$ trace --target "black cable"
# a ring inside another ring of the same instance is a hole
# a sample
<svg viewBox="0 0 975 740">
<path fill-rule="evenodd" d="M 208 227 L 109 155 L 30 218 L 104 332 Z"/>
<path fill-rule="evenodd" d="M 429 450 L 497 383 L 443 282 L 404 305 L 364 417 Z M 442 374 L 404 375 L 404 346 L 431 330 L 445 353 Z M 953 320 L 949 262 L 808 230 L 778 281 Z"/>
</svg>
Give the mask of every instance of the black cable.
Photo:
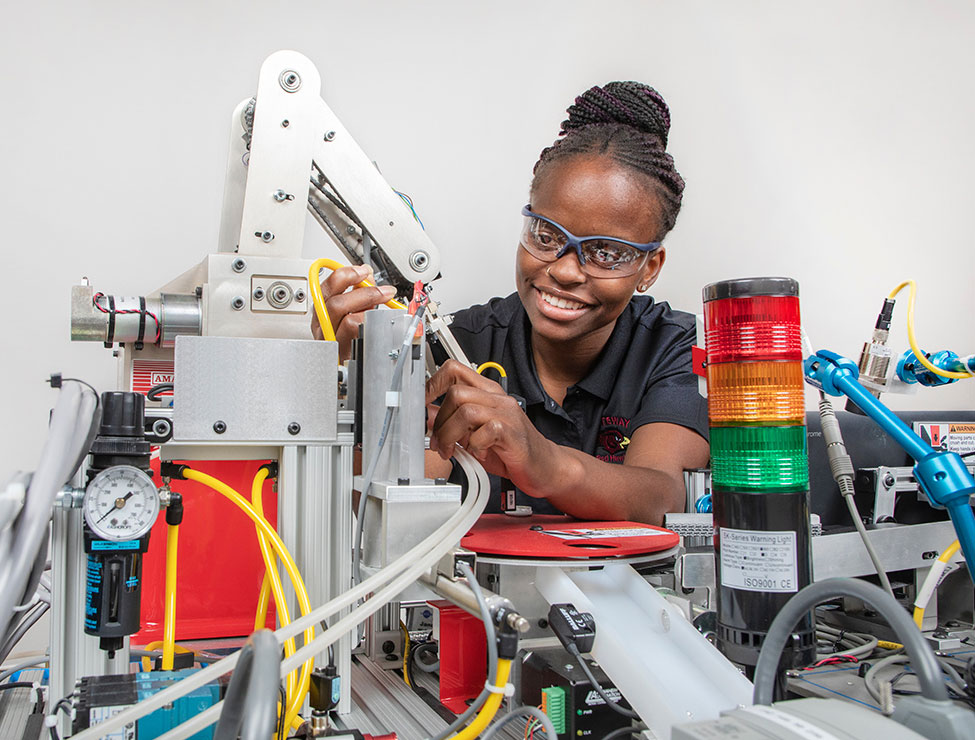
<svg viewBox="0 0 975 740">
<path fill-rule="evenodd" d="M 280 740 L 285 740 L 285 718 L 287 713 L 286 708 L 287 704 L 286 703 L 287 696 L 285 688 L 283 684 L 279 684 L 278 690 L 279 696 L 280 710 L 277 729 L 276 730 L 276 737 Z"/>
<path fill-rule="evenodd" d="M 574 644 L 570 643 L 567 647 L 568 651 L 576 658 L 580 666 L 594 689 L 609 707 L 623 716 L 633 719 L 639 718 L 639 714 L 630 709 L 621 706 L 615 701 L 611 699 L 595 677 L 586 660 L 584 659 L 579 650 Z"/>
<path fill-rule="evenodd" d="M 362 229 L 364 230 L 364 226 L 344 200 L 340 196 L 325 189 L 324 185 L 315 178 L 311 178 L 310 181 L 315 188 L 332 203 L 347 217 Z M 317 164 L 313 162 L 313 166 L 320 176 L 329 187 L 333 187 Z"/>
<path fill-rule="evenodd" d="M 160 394 L 167 391 L 174 391 L 174 384 L 171 382 L 163 382 L 155 385 L 148 390 L 146 394 L 146 398 L 151 401 L 160 401 L 159 393 Z"/>
<path fill-rule="evenodd" d="M 34 687 L 34 684 L 31 682 L 17 681 L 19 682 L 12 682 L 8 683 L 0 684 L 0 691 L 10 689 L 23 688 L 27 688 L 29 689 Z"/>
</svg>

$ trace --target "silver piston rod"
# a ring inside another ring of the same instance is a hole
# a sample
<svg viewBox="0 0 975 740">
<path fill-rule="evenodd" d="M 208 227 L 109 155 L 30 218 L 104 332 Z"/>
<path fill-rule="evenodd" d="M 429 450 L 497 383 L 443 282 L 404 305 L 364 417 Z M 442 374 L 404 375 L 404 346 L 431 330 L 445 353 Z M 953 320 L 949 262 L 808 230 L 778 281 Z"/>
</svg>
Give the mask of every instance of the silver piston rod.
<svg viewBox="0 0 975 740">
<path fill-rule="evenodd" d="M 88 285 L 72 286 L 71 319 L 71 339 L 75 341 L 99 341 L 109 345 L 116 343 L 151 344 L 173 348 L 176 336 L 183 335 L 199 336 L 202 332 L 202 313 L 200 301 L 195 295 L 171 294 L 164 293 L 154 297 L 132 296 L 119 296 L 97 293 Z"/>
</svg>

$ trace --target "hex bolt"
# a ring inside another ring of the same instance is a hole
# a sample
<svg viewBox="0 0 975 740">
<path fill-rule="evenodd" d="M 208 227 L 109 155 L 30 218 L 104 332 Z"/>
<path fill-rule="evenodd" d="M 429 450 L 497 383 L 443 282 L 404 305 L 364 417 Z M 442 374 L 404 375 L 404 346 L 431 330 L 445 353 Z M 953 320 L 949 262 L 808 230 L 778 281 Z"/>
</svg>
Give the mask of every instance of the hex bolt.
<svg viewBox="0 0 975 740">
<path fill-rule="evenodd" d="M 429 266 L 429 256 L 426 252 L 419 250 L 411 254 L 409 261 L 412 268 L 420 272 L 424 271 Z"/>
<path fill-rule="evenodd" d="M 296 301 L 300 302 L 305 300 L 305 291 L 300 288 L 295 291 L 294 297 Z"/>
<path fill-rule="evenodd" d="M 213 425 L 213 431 L 217 434 L 223 434 L 226 430 L 226 423 L 221 420 L 216 420 Z"/>
<path fill-rule="evenodd" d="M 259 286 L 254 289 L 252 294 L 254 299 L 258 301 L 264 299 L 265 292 L 262 287 Z"/>
<path fill-rule="evenodd" d="M 299 434 L 301 427 L 299 423 L 295 422 L 290 422 L 287 428 L 288 432 L 293 436 Z"/>
<path fill-rule="evenodd" d="M 333 131 L 327 131 L 324 135 L 324 141 L 329 142 L 333 141 L 335 137 L 336 133 L 332 130 Z"/>
<path fill-rule="evenodd" d="M 233 309 L 238 311 L 243 309 L 245 304 L 243 297 L 237 296 L 232 299 L 231 306 Z"/>
<path fill-rule="evenodd" d="M 246 262 L 240 258 L 236 258 L 232 263 L 232 267 L 233 271 L 239 273 L 243 272 L 246 268 Z"/>
</svg>

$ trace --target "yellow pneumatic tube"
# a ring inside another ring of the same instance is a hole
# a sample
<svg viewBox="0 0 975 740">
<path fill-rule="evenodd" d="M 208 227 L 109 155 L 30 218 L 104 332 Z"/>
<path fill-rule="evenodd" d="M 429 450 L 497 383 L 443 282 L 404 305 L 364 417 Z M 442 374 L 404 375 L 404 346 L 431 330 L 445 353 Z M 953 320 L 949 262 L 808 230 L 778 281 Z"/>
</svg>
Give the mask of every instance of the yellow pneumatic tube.
<svg viewBox="0 0 975 740">
<path fill-rule="evenodd" d="M 914 328 L 914 309 L 917 289 L 915 280 L 910 279 L 903 282 L 890 292 L 888 298 L 892 300 L 905 286 L 910 288 L 909 294 L 907 316 L 907 329 L 909 344 L 917 360 L 928 370 L 936 375 L 953 379 L 962 379 L 975 377 L 970 373 L 944 370 L 931 363 L 920 349 L 916 339 Z"/>
<path fill-rule="evenodd" d="M 270 542 L 271 546 L 283 562 L 295 589 L 300 609 L 303 615 L 311 611 L 310 603 L 302 578 L 292 557 L 274 529 L 240 494 L 223 482 L 202 472 L 187 468 L 183 468 L 184 478 L 201 483 L 229 499 L 249 517 Z M 291 726 L 295 721 L 308 691 L 313 660 L 309 659 L 302 667 L 301 675 L 298 682 L 298 691 L 289 699 L 286 717 L 287 726 Z M 303 635 L 306 645 L 314 639 L 314 628 L 310 627 L 304 631 Z"/>
<path fill-rule="evenodd" d="M 462 730 L 457 733 L 451 740 L 472 740 L 480 735 L 496 714 L 503 698 L 503 690 L 507 683 L 510 674 L 511 660 L 505 659 L 498 659 L 495 689 L 487 699 L 481 709 L 471 722 Z"/>
<path fill-rule="evenodd" d="M 283 584 L 277 566 L 276 557 L 260 527 L 256 527 L 258 540 L 266 571 L 260 597 L 264 597 L 266 584 L 273 595 L 279 619 L 282 626 L 290 624 L 290 615 L 283 589 Z M 263 518 L 262 486 L 268 474 L 268 469 L 262 466 L 253 479 L 251 497 L 251 502 L 256 513 Z M 287 676 L 287 686 L 288 696 L 293 698 L 299 686 L 297 670 Z M 285 654 L 289 657 L 295 653 L 295 643 L 293 637 L 285 642 Z M 259 614 L 260 616 L 260 601 L 264 601 L 264 616 L 266 619 L 267 607 L 267 600 L 259 597 Z"/>
<path fill-rule="evenodd" d="M 308 276 L 309 286 L 318 320 L 325 340 L 336 341 L 334 330 L 326 306 L 319 279 L 319 273 L 322 268 L 327 268 L 334 271 L 344 266 L 338 261 L 327 258 L 322 258 L 314 260 L 309 268 Z M 391 308 L 404 309 L 404 305 L 393 299 L 384 304 Z M 363 280 L 356 287 L 370 287 L 373 283 Z"/>
<path fill-rule="evenodd" d="M 173 669 L 175 648 L 176 579 L 177 571 L 178 536 L 179 524 L 174 525 L 168 525 L 167 534 L 166 566 L 165 579 L 165 603 L 163 648 L 162 661 L 162 670 L 169 671 Z"/>
</svg>

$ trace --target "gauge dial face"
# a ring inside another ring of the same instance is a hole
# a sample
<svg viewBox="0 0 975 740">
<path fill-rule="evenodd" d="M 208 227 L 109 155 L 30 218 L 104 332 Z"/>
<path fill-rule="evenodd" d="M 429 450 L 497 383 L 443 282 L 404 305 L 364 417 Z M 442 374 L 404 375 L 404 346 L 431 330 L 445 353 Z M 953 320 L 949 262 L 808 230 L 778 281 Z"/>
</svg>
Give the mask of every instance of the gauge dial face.
<svg viewBox="0 0 975 740">
<path fill-rule="evenodd" d="M 160 507 L 158 492 L 152 480 L 144 471 L 131 466 L 121 465 L 109 468 L 98 473 L 87 487 L 83 503 L 85 519 L 92 531 L 97 537 L 108 540 L 119 541 L 138 539 L 148 532 L 156 520 Z"/>
</svg>

